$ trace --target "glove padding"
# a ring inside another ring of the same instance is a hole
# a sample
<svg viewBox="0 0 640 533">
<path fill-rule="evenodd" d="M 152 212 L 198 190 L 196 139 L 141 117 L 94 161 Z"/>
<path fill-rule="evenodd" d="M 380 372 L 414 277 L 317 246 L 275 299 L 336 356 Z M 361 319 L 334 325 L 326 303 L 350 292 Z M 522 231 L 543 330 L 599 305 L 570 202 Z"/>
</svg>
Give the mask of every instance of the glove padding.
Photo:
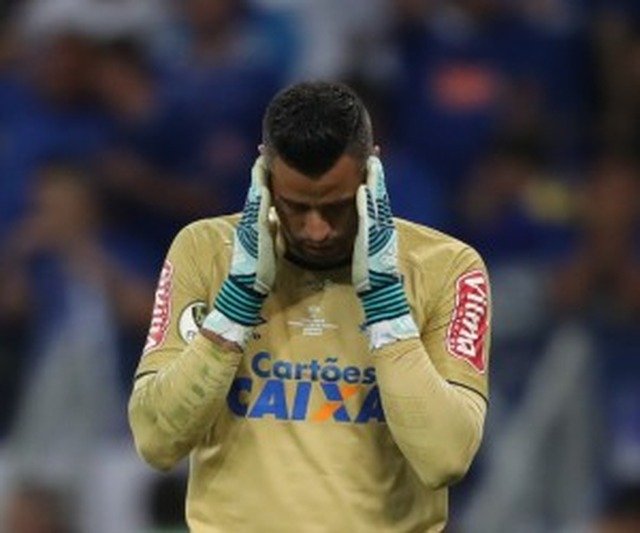
<svg viewBox="0 0 640 533">
<path fill-rule="evenodd" d="M 382 164 L 376 156 L 370 156 L 367 162 L 367 182 L 359 187 L 356 198 L 359 221 L 359 226 L 354 245 L 352 269 L 352 281 L 365 311 L 365 325 L 373 348 L 402 339 L 418 337 L 418 330 L 412 318 L 399 271 L 397 257 L 398 239 L 387 192 Z"/>
<path fill-rule="evenodd" d="M 267 184 L 267 170 L 264 157 L 259 156 L 252 169 L 252 182 L 246 198 L 244 207 L 240 222 L 236 229 L 232 260 L 229 276 L 235 279 L 244 286 L 249 288 L 265 296 L 271 291 L 275 278 L 275 256 L 273 239 L 270 231 L 268 218 L 271 205 L 271 196 Z"/>
<path fill-rule="evenodd" d="M 214 304 L 214 309 L 205 319 L 203 327 L 231 341 L 243 345 L 247 330 L 263 322 L 259 315 L 264 301 L 271 289 L 275 279 L 275 255 L 273 238 L 270 231 L 268 217 L 271 204 L 271 198 L 266 179 L 267 169 L 263 156 L 259 156 L 252 169 L 252 180 L 246 199 L 241 219 L 235 231 L 232 259 L 229 273 L 220 290 Z"/>
</svg>

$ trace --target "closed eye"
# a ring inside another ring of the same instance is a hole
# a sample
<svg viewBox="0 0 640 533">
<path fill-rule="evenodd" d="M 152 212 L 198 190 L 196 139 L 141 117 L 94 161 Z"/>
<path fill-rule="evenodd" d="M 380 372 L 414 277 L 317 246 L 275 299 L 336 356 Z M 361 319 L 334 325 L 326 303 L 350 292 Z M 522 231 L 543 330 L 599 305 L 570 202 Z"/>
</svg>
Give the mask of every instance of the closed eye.
<svg viewBox="0 0 640 533">
<path fill-rule="evenodd" d="M 347 198 L 347 199 L 334 202 L 320 206 L 318 207 L 324 215 L 328 217 L 334 216 L 344 212 L 352 206 L 355 205 L 355 198 Z"/>
<path fill-rule="evenodd" d="M 334 202 L 321 204 L 316 207 L 320 211 L 328 213 L 337 212 L 349 207 L 355 203 L 355 197 L 351 197 Z M 278 201 L 286 207 L 293 211 L 302 212 L 313 209 L 314 207 L 309 204 L 298 202 L 278 196 Z"/>
</svg>

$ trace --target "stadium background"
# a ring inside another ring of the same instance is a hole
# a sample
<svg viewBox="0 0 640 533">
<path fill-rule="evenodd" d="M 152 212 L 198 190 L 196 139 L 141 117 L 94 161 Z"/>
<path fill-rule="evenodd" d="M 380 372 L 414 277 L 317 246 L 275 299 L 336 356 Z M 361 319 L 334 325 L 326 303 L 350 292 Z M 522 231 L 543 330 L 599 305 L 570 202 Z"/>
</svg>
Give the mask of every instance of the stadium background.
<svg viewBox="0 0 640 533">
<path fill-rule="evenodd" d="M 134 456 L 126 426 L 125 401 L 148 323 L 154 287 L 163 255 L 175 230 L 191 219 L 239 210 L 259 137 L 262 111 L 275 90 L 303 78 L 345 80 L 359 91 L 372 112 L 396 214 L 450 232 L 475 246 L 487 261 L 493 279 L 494 317 L 490 408 L 484 445 L 468 477 L 453 489 L 451 532 L 640 532 L 640 259 L 638 255 L 640 112 L 640 2 L 622 0 L 2 0 L 0 14 L 0 530 L 10 533 L 69 531 L 54 528 L 58 520 L 87 533 L 180 530 L 185 468 L 164 476 L 150 471 Z"/>
</svg>

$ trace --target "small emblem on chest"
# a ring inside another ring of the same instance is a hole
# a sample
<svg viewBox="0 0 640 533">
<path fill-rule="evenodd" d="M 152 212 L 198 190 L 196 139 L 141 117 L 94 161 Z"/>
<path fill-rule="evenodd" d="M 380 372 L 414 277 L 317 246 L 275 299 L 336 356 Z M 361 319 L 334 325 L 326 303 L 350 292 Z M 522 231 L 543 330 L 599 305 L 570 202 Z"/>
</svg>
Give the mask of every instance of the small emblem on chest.
<svg viewBox="0 0 640 533">
<path fill-rule="evenodd" d="M 308 316 L 299 320 L 294 320 L 288 321 L 288 325 L 295 328 L 301 328 L 303 336 L 318 336 L 323 335 L 326 331 L 338 329 L 337 325 L 328 322 L 322 315 L 322 310 L 320 306 L 308 306 Z"/>
</svg>

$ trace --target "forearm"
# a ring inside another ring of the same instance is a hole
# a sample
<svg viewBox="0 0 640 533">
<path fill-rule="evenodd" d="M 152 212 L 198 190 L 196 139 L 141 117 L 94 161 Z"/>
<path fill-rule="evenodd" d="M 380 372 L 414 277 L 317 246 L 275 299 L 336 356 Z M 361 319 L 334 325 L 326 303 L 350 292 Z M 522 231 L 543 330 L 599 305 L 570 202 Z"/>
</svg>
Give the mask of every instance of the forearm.
<svg viewBox="0 0 640 533">
<path fill-rule="evenodd" d="M 129 419 L 138 453 L 149 463 L 159 469 L 169 469 L 186 455 L 213 425 L 222 408 L 241 359 L 241 353 L 223 347 L 199 334 L 173 362 L 155 374 L 140 377 L 136 382 L 129 404 Z"/>
<path fill-rule="evenodd" d="M 378 383 L 388 425 L 397 444 L 422 481 L 428 486 L 435 489 L 451 484 L 461 478 L 468 469 L 481 441 L 486 410 L 486 404 L 478 393 L 450 384 L 437 372 L 419 339 L 410 339 L 390 344 L 374 352 Z"/>
</svg>

